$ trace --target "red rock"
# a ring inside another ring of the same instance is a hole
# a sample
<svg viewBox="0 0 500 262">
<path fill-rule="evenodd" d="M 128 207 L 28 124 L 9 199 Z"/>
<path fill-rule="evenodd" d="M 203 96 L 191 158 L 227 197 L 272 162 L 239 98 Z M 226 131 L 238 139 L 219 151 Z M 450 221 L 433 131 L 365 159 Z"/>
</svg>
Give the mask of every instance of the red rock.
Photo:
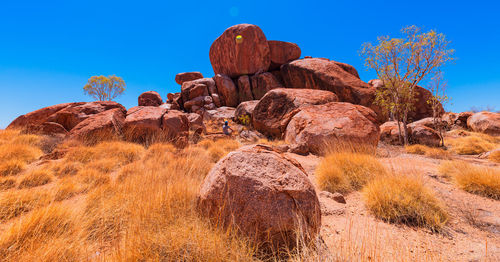
<svg viewBox="0 0 500 262">
<path fill-rule="evenodd" d="M 57 123 L 51 122 L 45 122 L 39 125 L 28 126 L 25 130 L 28 133 L 32 133 L 44 135 L 66 135 L 68 132 L 63 126 Z"/>
<path fill-rule="evenodd" d="M 221 107 L 222 105 L 220 97 L 218 94 L 211 94 L 212 99 L 214 104 L 215 104 L 216 107 Z"/>
<path fill-rule="evenodd" d="M 154 91 L 149 91 L 141 94 L 138 98 L 138 106 L 160 106 L 163 102 L 161 97 L 160 94 Z"/>
<path fill-rule="evenodd" d="M 276 79 L 274 75 L 268 72 L 257 74 L 256 74 L 251 77 L 251 86 L 253 97 L 254 99 L 258 100 L 260 99 L 269 91 L 276 88 L 281 88 L 283 87 L 280 82 Z"/>
<path fill-rule="evenodd" d="M 335 64 L 339 66 L 345 71 L 349 73 L 359 79 L 360 79 L 359 75 L 356 69 L 351 65 L 344 63 L 334 61 Z"/>
<path fill-rule="evenodd" d="M 21 129 L 38 128 L 37 126 L 47 122 L 48 117 L 59 111 L 68 107 L 73 106 L 84 104 L 85 103 L 65 103 L 42 108 L 37 110 L 18 117 L 12 122 L 8 125 L 7 129 Z"/>
<path fill-rule="evenodd" d="M 338 97 L 332 92 L 320 90 L 300 89 L 278 88 L 270 91 L 262 98 L 254 108 L 252 121 L 255 129 L 264 134 L 265 135 L 281 138 L 282 134 L 285 130 L 289 120 L 296 113 L 298 108 L 307 105 L 324 104 L 330 102 L 338 101 Z"/>
<path fill-rule="evenodd" d="M 307 106 L 300 108 L 298 113 L 293 116 L 287 126 L 285 134 L 285 141 L 290 144 L 293 152 L 303 154 L 309 153 L 318 154 L 323 154 L 325 147 L 328 143 L 347 142 L 358 144 L 366 144 L 376 147 L 378 143 L 380 134 L 380 130 L 376 122 L 376 115 L 370 108 L 343 102 L 332 102 L 327 104 Z"/>
<path fill-rule="evenodd" d="M 220 96 L 222 101 L 221 100 L 222 105 L 233 107 L 237 106 L 239 102 L 239 97 L 237 89 L 232 79 L 225 75 L 219 74 L 213 76 Z"/>
<path fill-rule="evenodd" d="M 126 110 L 121 104 L 111 101 L 96 101 L 67 107 L 53 114 L 49 117 L 47 119 L 48 122 L 53 122 L 61 124 L 65 129 L 69 131 L 78 124 L 91 116 L 111 109 L 118 108 Z"/>
<path fill-rule="evenodd" d="M 377 88 L 381 88 L 384 87 L 384 84 L 382 80 L 378 79 L 373 79 L 368 82 L 368 84 L 369 84 L 373 87 L 377 89 Z"/>
<path fill-rule="evenodd" d="M 189 123 L 189 129 L 193 131 L 195 131 L 199 129 L 202 129 L 205 133 L 206 128 L 203 122 L 203 119 L 201 115 L 194 113 L 190 113 L 186 115 L 188 119 Z"/>
<path fill-rule="evenodd" d="M 93 144 L 100 141 L 106 140 L 115 139 L 119 138 L 122 133 L 122 129 L 124 125 L 126 112 L 123 108 L 117 108 L 109 110 L 91 116 L 81 122 L 71 130 L 72 131 L 68 134 L 69 138 L 81 140 L 88 144 Z"/>
<path fill-rule="evenodd" d="M 197 201 L 198 210 L 203 215 L 224 226 L 232 226 L 257 244 L 277 248 L 292 248 L 296 245 L 297 233 L 305 238 L 307 242 L 316 240 L 321 226 L 321 214 L 320 205 L 313 185 L 302 167 L 295 160 L 288 158 L 266 146 L 258 145 L 244 147 L 231 153 L 219 161 L 208 174 L 202 184 Z"/>
<path fill-rule="evenodd" d="M 181 147 L 186 146 L 188 141 L 189 121 L 185 113 L 175 110 L 171 110 L 162 116 L 162 128 L 164 132 L 166 140 L 173 142 L 176 146 Z"/>
<path fill-rule="evenodd" d="M 217 121 L 221 122 L 229 120 L 234 118 L 235 113 L 235 108 L 231 107 L 229 107 L 223 106 L 225 107 L 216 108 L 212 110 L 207 110 L 203 113 L 203 117 L 204 121 Z"/>
<path fill-rule="evenodd" d="M 214 103 L 210 103 L 208 104 L 204 104 L 203 108 L 207 110 L 213 110 L 217 108 Z"/>
<path fill-rule="evenodd" d="M 450 127 L 447 121 L 441 118 L 437 118 L 435 122 L 433 117 L 427 117 L 411 123 L 413 125 L 420 125 L 425 126 L 429 128 L 437 130 L 441 127 L 443 131 L 444 130 L 448 130 L 451 128 Z"/>
<path fill-rule="evenodd" d="M 238 78 L 238 87 L 239 95 L 238 93 L 240 103 L 243 102 L 247 101 L 254 100 L 252 92 L 251 87 L 250 79 L 248 75 L 244 75 Z"/>
<path fill-rule="evenodd" d="M 233 78 L 243 75 L 254 74 L 258 72 L 263 72 L 267 71 L 270 65 L 270 50 L 265 36 L 261 29 L 257 26 L 248 24 L 239 24 L 226 29 L 223 34 L 216 39 L 210 48 L 209 54 L 211 63 L 215 74 L 224 74 Z"/>
<path fill-rule="evenodd" d="M 289 42 L 278 41 L 270 40 L 268 43 L 270 50 L 270 55 L 271 63 L 270 70 L 279 69 L 281 65 L 300 58 L 301 50 L 297 44 Z"/>
<path fill-rule="evenodd" d="M 246 116 L 247 118 L 248 116 L 249 123 L 246 123 L 251 125 L 252 117 L 255 106 L 258 104 L 259 100 L 250 100 L 252 101 L 248 101 L 240 103 L 236 109 L 234 119 L 235 117 L 235 121 L 242 123 L 241 119 Z"/>
<path fill-rule="evenodd" d="M 497 113 L 484 111 L 480 112 L 474 114 L 468 118 L 467 122 L 467 126 L 476 132 L 480 132 L 485 133 L 490 135 L 499 136 L 500 134 L 500 113 Z"/>
<path fill-rule="evenodd" d="M 462 128 L 466 129 L 467 127 L 467 122 L 468 118 L 474 114 L 473 112 L 466 112 L 456 113 L 448 112 L 450 113 L 446 113 L 442 116 L 443 120 L 447 122 L 448 126 L 451 128 Z"/>
<path fill-rule="evenodd" d="M 340 101 L 363 105 L 370 107 L 374 99 L 375 89 L 350 73 L 347 72 L 335 62 L 317 58 L 307 59 L 296 60 L 286 64 L 281 67 L 281 72 L 286 87 L 291 88 L 319 89 L 334 92 L 338 97 Z"/>
<path fill-rule="evenodd" d="M 434 147 L 439 147 L 440 145 L 441 139 L 438 132 L 435 130 L 431 128 L 427 127 L 423 125 L 413 124 L 413 123 L 408 125 L 411 131 L 412 132 L 409 131 L 410 138 L 410 142 L 414 144 L 420 144 L 429 146 Z"/>
<path fill-rule="evenodd" d="M 123 132 L 126 140 L 136 142 L 149 144 L 154 142 L 161 141 L 164 137 L 162 129 L 162 119 L 167 110 L 160 107 L 134 107 L 128 110 L 124 125 Z"/>
<path fill-rule="evenodd" d="M 380 141 L 393 145 L 402 145 L 399 138 L 399 131 L 398 126 L 396 121 L 388 121 L 380 126 Z M 402 134 L 403 134 L 403 126 L 401 123 L 400 126 Z M 411 127 L 408 127 L 408 130 L 410 134 L 411 132 Z M 401 139 L 403 140 L 403 136 Z"/>
<path fill-rule="evenodd" d="M 203 76 L 200 72 L 183 72 L 185 73 L 180 73 L 176 75 L 175 80 L 179 85 L 182 85 L 184 82 L 196 80 L 204 77 Z"/>
</svg>

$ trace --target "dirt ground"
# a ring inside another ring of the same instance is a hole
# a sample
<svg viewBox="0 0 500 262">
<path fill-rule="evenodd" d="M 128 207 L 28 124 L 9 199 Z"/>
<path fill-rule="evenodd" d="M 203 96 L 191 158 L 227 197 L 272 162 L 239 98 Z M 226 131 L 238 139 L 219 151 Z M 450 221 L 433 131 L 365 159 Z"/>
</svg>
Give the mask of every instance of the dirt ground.
<svg viewBox="0 0 500 262">
<path fill-rule="evenodd" d="M 322 228 L 321 235 L 327 247 L 329 255 L 333 260 L 370 261 L 473 261 L 500 261 L 500 201 L 494 200 L 465 192 L 458 188 L 439 174 L 438 167 L 441 161 L 423 156 L 403 153 L 402 148 L 380 145 L 377 153 L 381 162 L 389 168 L 394 170 L 402 175 L 411 174 L 417 174 L 427 186 L 433 189 L 438 197 L 443 201 L 450 215 L 450 221 L 443 232 L 437 233 L 425 229 L 395 224 L 386 223 L 373 217 L 364 206 L 363 197 L 359 191 L 344 195 L 347 204 L 342 204 L 320 194 L 320 201 L 322 208 Z M 321 159 L 313 155 L 305 156 L 289 154 L 302 164 L 314 183 L 314 171 Z M 482 165 L 499 165 L 471 156 L 454 156 L 454 158 Z"/>
</svg>

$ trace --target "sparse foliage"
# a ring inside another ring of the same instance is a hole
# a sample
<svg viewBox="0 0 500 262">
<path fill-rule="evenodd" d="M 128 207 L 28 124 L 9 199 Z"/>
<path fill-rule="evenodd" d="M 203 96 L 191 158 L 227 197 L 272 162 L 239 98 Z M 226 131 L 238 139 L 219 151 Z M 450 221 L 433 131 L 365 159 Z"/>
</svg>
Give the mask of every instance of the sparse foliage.
<svg viewBox="0 0 500 262">
<path fill-rule="evenodd" d="M 428 85 L 428 89 L 433 95 L 428 99 L 427 103 L 431 106 L 433 114 L 433 125 L 437 130 L 441 139 L 441 146 L 445 146 L 444 142 L 443 127 L 441 119 L 442 115 L 441 106 L 448 102 L 450 98 L 446 94 L 447 82 L 443 80 L 443 75 L 441 71 L 438 71 L 432 78 L 430 84 Z"/>
<path fill-rule="evenodd" d="M 377 89 L 375 102 L 388 112 L 392 114 L 395 119 L 403 124 L 403 133 L 399 129 L 400 138 L 402 135 L 404 144 L 408 144 L 408 131 L 407 126 L 408 120 L 408 113 L 415 109 L 415 100 L 417 93 L 416 86 L 430 74 L 435 73 L 440 67 L 453 60 L 454 50 L 448 49 L 449 41 L 447 41 L 445 35 L 432 30 L 424 32 L 419 28 L 415 26 L 410 26 L 402 29 L 404 38 L 391 38 L 388 36 L 382 36 L 378 38 L 378 42 L 375 46 L 371 43 L 364 43 L 360 55 L 364 57 L 366 66 L 375 70 L 378 76 L 384 83 L 384 87 Z"/>
<path fill-rule="evenodd" d="M 110 76 L 106 76 L 100 75 L 102 76 L 93 76 L 89 79 L 87 84 L 84 87 L 84 93 L 92 97 L 98 101 L 110 101 L 122 94 L 125 90 L 126 85 L 123 79 L 114 75 Z"/>
</svg>

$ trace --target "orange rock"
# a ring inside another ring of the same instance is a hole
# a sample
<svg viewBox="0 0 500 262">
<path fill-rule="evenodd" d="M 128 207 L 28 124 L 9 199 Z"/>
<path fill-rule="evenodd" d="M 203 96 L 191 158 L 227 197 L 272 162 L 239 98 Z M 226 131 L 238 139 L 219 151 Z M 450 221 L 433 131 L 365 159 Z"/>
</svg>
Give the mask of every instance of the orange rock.
<svg viewBox="0 0 500 262">
<path fill-rule="evenodd" d="M 313 185 L 302 167 L 295 160 L 287 158 L 270 147 L 261 145 L 253 145 L 244 147 L 231 153 L 219 161 L 208 174 L 202 184 L 197 201 L 198 210 L 202 215 L 206 216 L 224 226 L 232 226 L 257 244 L 277 248 L 292 248 L 296 245 L 297 234 L 304 236 L 306 241 L 314 241 L 318 235 L 321 225 L 321 214 L 320 205 Z"/>
<path fill-rule="evenodd" d="M 119 138 L 122 133 L 122 129 L 124 125 L 126 111 L 122 108 L 117 108 L 109 110 L 94 115 L 84 120 L 74 127 L 69 134 L 68 133 L 69 138 L 81 140 L 87 143 L 92 144 L 100 141 Z"/>
<path fill-rule="evenodd" d="M 263 32 L 258 26 L 249 24 L 239 24 L 226 29 L 213 43 L 210 48 L 209 54 L 211 63 L 215 74 L 223 74 L 233 78 L 243 75 L 250 75 L 259 72 L 263 72 L 267 71 L 270 65 L 270 49 L 266 38 Z M 235 38 L 241 35 L 240 42 Z"/>
<path fill-rule="evenodd" d="M 484 111 L 480 112 L 474 114 L 468 118 L 467 122 L 467 126 L 476 132 L 480 132 L 485 133 L 490 135 L 499 136 L 500 134 L 500 113 L 497 113 Z"/>
<path fill-rule="evenodd" d="M 160 106 L 163 102 L 161 97 L 160 94 L 154 91 L 149 91 L 141 94 L 138 98 L 138 106 Z"/>
<path fill-rule="evenodd" d="M 176 75 L 175 80 L 179 85 L 181 85 L 185 82 L 194 80 L 198 79 L 203 78 L 203 75 L 199 72 L 183 72 L 185 73 L 180 73 Z"/>
<path fill-rule="evenodd" d="M 270 70 L 279 69 L 281 65 L 300 58 L 301 50 L 297 44 L 289 42 L 278 41 L 270 40 L 268 43 L 270 50 L 271 63 Z"/>
</svg>

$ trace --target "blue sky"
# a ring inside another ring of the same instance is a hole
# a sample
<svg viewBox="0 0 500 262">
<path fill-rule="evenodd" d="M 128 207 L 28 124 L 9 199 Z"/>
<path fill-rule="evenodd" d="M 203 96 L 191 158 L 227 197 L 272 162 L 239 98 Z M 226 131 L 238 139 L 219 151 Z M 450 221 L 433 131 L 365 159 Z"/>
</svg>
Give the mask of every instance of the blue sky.
<svg viewBox="0 0 500 262">
<path fill-rule="evenodd" d="M 454 111 L 465 111 L 473 106 L 480 107 L 492 106 L 500 110 L 500 20 L 498 16 L 500 4 L 495 1 L 406 1 L 349 1 L 345 0 L 315 1 L 146 1 L 20 1 L 1 1 L 0 11 L 0 128 L 4 128 L 17 116 L 49 105 L 74 101 L 91 101 L 90 97 L 84 96 L 82 88 L 90 76 L 116 74 L 126 81 L 127 89 L 124 95 L 116 100 L 128 108 L 136 105 L 138 95 L 145 91 L 156 90 L 165 98 L 167 93 L 181 90 L 174 80 L 176 72 L 199 71 L 209 77 L 213 76 L 208 54 L 211 43 L 229 26 L 241 23 L 251 23 L 260 26 L 269 40 L 283 40 L 297 43 L 302 48 L 302 56 L 324 57 L 354 65 L 365 82 L 375 77 L 374 72 L 365 69 L 358 52 L 362 43 L 375 40 L 380 35 L 397 35 L 401 27 L 415 25 L 446 34 L 456 52 L 457 61 L 444 69 L 452 102 L 446 109 Z"/>
</svg>

